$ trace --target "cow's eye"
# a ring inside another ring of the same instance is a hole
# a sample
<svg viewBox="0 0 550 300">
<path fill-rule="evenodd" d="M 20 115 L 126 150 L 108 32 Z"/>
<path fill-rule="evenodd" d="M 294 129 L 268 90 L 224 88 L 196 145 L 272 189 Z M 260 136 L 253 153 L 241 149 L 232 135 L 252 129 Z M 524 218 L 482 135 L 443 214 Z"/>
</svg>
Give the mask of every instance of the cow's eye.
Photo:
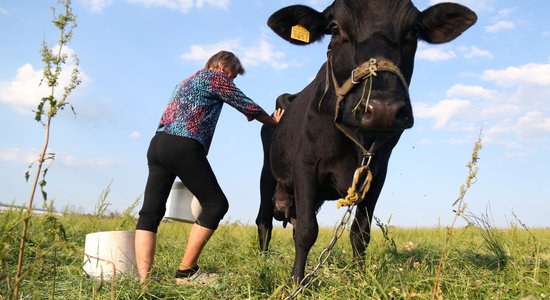
<svg viewBox="0 0 550 300">
<path fill-rule="evenodd" d="M 340 29 L 336 23 L 332 23 L 330 24 L 329 24 L 328 28 L 331 34 L 331 35 L 336 36 L 340 35 Z"/>
</svg>

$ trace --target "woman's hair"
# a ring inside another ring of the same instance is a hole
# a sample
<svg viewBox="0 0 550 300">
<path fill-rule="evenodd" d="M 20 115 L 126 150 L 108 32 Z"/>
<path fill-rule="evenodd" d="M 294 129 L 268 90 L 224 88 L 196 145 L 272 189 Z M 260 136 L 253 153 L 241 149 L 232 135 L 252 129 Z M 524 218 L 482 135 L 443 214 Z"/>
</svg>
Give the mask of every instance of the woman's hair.
<svg viewBox="0 0 550 300">
<path fill-rule="evenodd" d="M 244 75 L 245 71 L 241 64 L 240 60 L 231 52 L 227 51 L 220 51 L 209 58 L 204 68 L 211 69 L 221 69 L 225 67 L 230 69 L 235 75 L 235 76 L 240 75 Z"/>
</svg>

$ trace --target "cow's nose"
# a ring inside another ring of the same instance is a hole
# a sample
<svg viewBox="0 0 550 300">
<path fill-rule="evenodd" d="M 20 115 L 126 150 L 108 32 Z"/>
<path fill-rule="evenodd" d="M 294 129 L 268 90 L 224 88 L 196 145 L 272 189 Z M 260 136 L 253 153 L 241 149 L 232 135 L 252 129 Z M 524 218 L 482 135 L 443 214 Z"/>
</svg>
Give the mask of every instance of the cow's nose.
<svg viewBox="0 0 550 300">
<path fill-rule="evenodd" d="M 412 127 L 414 122 L 410 105 L 408 105 L 403 101 L 391 101 L 374 99 L 369 103 L 367 111 L 362 115 L 362 124 L 366 129 L 377 130 L 407 129 Z"/>
<path fill-rule="evenodd" d="M 398 110 L 395 116 L 395 120 L 394 121 L 397 126 L 403 129 L 408 129 L 413 127 L 414 123 L 414 119 L 413 117 L 412 110 L 409 106 L 405 105 L 398 109 Z"/>
</svg>

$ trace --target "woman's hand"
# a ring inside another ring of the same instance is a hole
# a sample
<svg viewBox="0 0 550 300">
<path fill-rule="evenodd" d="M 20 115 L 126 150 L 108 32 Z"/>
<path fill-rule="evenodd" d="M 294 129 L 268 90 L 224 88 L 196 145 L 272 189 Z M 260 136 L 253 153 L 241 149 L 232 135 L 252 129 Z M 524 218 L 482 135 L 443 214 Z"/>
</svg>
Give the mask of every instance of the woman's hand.
<svg viewBox="0 0 550 300">
<path fill-rule="evenodd" d="M 284 110 L 279 108 L 270 116 L 265 112 L 261 112 L 263 113 L 257 116 L 256 115 L 256 119 L 266 125 L 273 129 L 275 128 L 284 113 Z"/>
<path fill-rule="evenodd" d="M 280 123 L 279 122 L 282 117 L 284 113 L 284 109 L 279 108 L 275 110 L 272 117 L 275 121 L 276 123 Z"/>
</svg>

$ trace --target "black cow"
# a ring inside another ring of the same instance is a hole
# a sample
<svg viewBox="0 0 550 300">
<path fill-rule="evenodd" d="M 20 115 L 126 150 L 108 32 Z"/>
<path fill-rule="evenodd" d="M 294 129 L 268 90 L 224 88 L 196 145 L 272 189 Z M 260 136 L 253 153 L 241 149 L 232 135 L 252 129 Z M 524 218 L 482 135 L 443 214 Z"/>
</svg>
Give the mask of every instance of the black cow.
<svg viewBox="0 0 550 300">
<path fill-rule="evenodd" d="M 375 206 L 383 186 L 391 153 L 404 130 L 413 127 L 413 117 L 408 88 L 411 79 L 418 38 L 434 45 L 453 40 L 476 22 L 477 15 L 467 7 L 452 3 L 439 3 L 420 12 L 410 0 L 336 0 L 322 12 L 300 5 L 289 6 L 274 13 L 268 20 L 269 27 L 282 38 L 293 44 L 304 45 L 321 40 L 326 33 L 332 36 L 327 53 L 327 62 L 322 65 L 315 79 L 296 95 L 283 95 L 281 99 L 292 100 L 277 128 L 273 131 L 271 148 L 264 141 L 265 149 L 271 151 L 264 168 L 272 168 L 262 171 L 262 204 L 257 220 L 261 249 L 267 249 L 271 235 L 272 217 L 293 224 L 295 247 L 295 260 L 292 272 L 293 280 L 300 281 L 304 276 L 306 258 L 318 235 L 317 212 L 325 200 L 332 200 L 345 197 L 354 180 L 354 172 L 368 160 L 373 180 L 364 199 L 357 206 L 350 236 L 354 257 L 361 263 L 370 238 L 370 226 Z M 367 183 L 364 172 L 359 182 Z M 263 136 L 268 137 L 271 133 L 263 129 Z"/>
</svg>

